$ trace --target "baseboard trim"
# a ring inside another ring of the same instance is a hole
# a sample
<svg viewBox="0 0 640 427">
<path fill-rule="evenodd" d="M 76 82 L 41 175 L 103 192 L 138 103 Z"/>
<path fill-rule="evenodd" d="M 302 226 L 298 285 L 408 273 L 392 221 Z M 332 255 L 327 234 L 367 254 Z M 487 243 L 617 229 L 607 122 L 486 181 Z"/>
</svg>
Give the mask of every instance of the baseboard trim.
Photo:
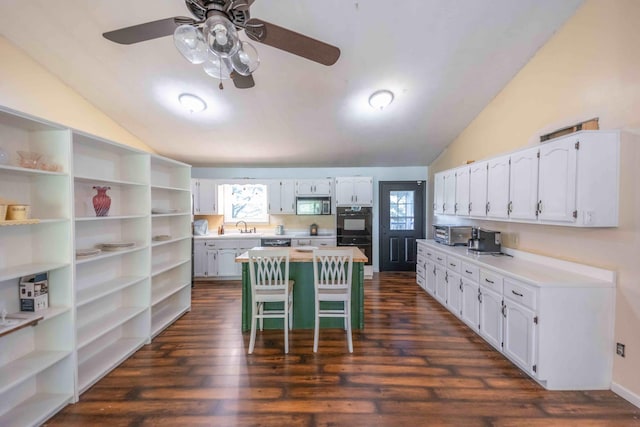
<svg viewBox="0 0 640 427">
<path fill-rule="evenodd" d="M 632 392 L 626 388 L 616 383 L 612 383 L 611 388 L 612 391 L 631 403 L 640 409 L 640 395 L 636 394 Z"/>
</svg>

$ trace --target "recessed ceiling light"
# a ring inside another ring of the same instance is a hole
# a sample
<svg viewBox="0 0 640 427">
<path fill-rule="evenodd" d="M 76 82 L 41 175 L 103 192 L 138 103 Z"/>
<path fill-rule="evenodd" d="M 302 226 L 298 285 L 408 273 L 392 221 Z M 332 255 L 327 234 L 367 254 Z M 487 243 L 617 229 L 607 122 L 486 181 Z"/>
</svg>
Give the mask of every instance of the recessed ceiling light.
<svg viewBox="0 0 640 427">
<path fill-rule="evenodd" d="M 182 93 L 178 98 L 181 105 L 185 108 L 192 113 L 204 111 L 208 107 L 204 100 L 197 96 L 189 93 Z"/>
<path fill-rule="evenodd" d="M 388 106 L 392 102 L 394 98 L 393 92 L 386 90 L 378 90 L 372 94 L 369 98 L 369 103 L 372 108 L 381 110 Z"/>
</svg>

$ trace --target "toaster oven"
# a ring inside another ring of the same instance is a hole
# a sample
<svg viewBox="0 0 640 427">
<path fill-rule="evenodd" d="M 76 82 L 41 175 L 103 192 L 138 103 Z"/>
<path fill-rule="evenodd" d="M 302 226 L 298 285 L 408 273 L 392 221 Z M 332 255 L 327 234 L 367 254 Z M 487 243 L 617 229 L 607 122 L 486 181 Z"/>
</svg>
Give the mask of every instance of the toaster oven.
<svg viewBox="0 0 640 427">
<path fill-rule="evenodd" d="M 433 237 L 436 242 L 450 246 L 461 245 L 467 246 L 472 234 L 472 226 L 440 225 L 433 225 Z"/>
</svg>

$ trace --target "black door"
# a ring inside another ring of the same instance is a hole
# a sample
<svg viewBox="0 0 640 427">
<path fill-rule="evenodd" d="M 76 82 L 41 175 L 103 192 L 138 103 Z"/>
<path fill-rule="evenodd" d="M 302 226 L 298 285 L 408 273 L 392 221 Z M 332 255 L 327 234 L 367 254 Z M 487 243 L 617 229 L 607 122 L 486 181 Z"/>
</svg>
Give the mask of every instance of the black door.
<svg viewBox="0 0 640 427">
<path fill-rule="evenodd" d="M 406 182 L 380 182 L 380 211 L 379 215 L 380 245 L 380 271 L 410 271 L 415 270 L 416 256 L 416 239 L 425 238 L 425 183 L 421 181 L 408 181 Z"/>
</svg>

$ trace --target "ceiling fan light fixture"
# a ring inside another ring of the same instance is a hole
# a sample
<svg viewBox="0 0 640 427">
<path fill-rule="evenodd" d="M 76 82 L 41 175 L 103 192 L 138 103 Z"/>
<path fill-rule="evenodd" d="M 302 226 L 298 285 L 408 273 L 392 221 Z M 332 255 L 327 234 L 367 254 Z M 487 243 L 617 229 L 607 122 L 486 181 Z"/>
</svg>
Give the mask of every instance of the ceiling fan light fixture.
<svg viewBox="0 0 640 427">
<path fill-rule="evenodd" d="M 228 19 L 221 15 L 215 14 L 206 19 L 202 32 L 203 31 L 205 42 L 211 52 L 222 58 L 226 58 L 235 54 L 240 47 L 240 43 L 237 30 L 233 24 Z"/>
<path fill-rule="evenodd" d="M 379 90 L 374 92 L 369 98 L 369 103 L 371 107 L 377 110 L 382 110 L 388 106 L 394 99 L 394 94 L 389 90 L 383 89 L 385 90 Z"/>
<path fill-rule="evenodd" d="M 228 63 L 229 59 L 221 58 L 217 56 L 210 52 L 208 60 L 203 63 L 203 68 L 206 73 L 210 76 L 216 79 L 229 79 L 232 70 L 232 66 Z"/>
<path fill-rule="evenodd" d="M 193 94 L 187 93 L 182 93 L 178 98 L 180 104 L 190 112 L 192 113 L 204 111 L 208 107 L 205 101 L 199 97 Z"/>
<path fill-rule="evenodd" d="M 254 46 L 247 42 L 241 42 L 241 47 L 234 55 L 229 58 L 234 70 L 239 74 L 245 76 L 249 76 L 258 68 L 260 61 L 258 53 Z"/>
<path fill-rule="evenodd" d="M 206 61 L 207 57 L 208 51 L 202 32 L 198 29 L 190 25 L 186 24 L 177 27 L 174 33 L 174 43 L 179 52 L 190 62 L 193 64 L 200 64 Z"/>
</svg>

